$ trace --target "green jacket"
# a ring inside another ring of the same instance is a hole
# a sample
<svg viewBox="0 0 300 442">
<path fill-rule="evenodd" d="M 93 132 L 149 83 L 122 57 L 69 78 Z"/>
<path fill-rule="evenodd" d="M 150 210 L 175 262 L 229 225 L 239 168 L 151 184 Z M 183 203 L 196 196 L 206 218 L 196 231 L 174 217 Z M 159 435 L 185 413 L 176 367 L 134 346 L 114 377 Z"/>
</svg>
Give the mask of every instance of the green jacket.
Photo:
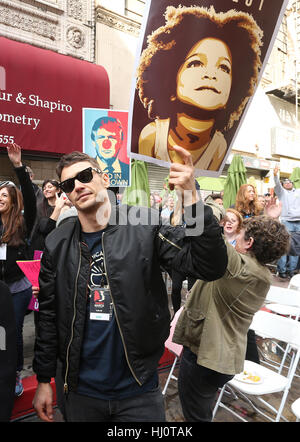
<svg viewBox="0 0 300 442">
<path fill-rule="evenodd" d="M 197 355 L 197 364 L 221 373 L 232 375 L 239 373 L 243 370 L 247 341 L 247 333 L 254 314 L 263 306 L 265 298 L 271 284 L 270 273 L 266 267 L 259 264 L 255 258 L 237 252 L 234 247 L 227 243 L 228 265 L 224 276 L 216 281 L 207 282 L 199 280 L 195 283 L 177 323 L 173 338 L 174 342 L 184 345 Z"/>
</svg>

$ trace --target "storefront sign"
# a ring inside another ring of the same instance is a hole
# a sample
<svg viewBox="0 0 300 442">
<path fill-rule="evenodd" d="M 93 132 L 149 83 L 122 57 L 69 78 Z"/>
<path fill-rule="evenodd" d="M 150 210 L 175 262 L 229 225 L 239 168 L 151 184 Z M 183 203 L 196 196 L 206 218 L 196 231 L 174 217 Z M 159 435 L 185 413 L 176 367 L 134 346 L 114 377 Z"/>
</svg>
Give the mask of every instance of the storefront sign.
<svg viewBox="0 0 300 442">
<path fill-rule="evenodd" d="M 0 37 L 0 149 L 6 146 L 8 142 L 17 142 L 24 150 L 57 154 L 61 154 L 77 150 L 82 151 L 82 107 L 109 107 L 109 82 L 107 74 L 104 68 L 72 57 L 58 54 L 52 51 L 37 48 L 28 44 L 20 43 Z"/>
</svg>

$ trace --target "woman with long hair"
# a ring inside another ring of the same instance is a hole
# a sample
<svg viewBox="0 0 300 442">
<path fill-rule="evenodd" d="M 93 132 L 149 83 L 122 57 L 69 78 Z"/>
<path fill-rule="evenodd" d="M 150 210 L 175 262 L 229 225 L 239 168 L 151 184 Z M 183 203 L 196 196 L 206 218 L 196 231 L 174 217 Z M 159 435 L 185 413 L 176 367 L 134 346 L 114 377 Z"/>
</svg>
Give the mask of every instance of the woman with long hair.
<svg viewBox="0 0 300 442">
<path fill-rule="evenodd" d="M 248 184 L 243 184 L 239 189 L 237 193 L 235 205 L 235 209 L 241 214 L 243 218 L 247 218 L 260 215 L 261 209 L 257 196 L 256 189 L 252 185 Z"/>
<path fill-rule="evenodd" d="M 39 204 L 38 209 L 38 216 L 50 217 L 52 214 L 55 208 L 57 196 L 60 192 L 59 184 L 58 181 L 50 179 L 45 179 L 42 185 L 43 198 L 44 197 L 41 203 Z"/>
<path fill-rule="evenodd" d="M 42 185 L 43 198 L 37 207 L 37 217 L 31 238 L 32 248 L 35 250 L 43 251 L 45 238 L 56 226 L 56 222 L 62 210 L 68 203 L 67 197 L 63 194 L 60 195 L 60 190 L 58 181 L 50 179 L 45 179 Z"/>
<path fill-rule="evenodd" d="M 36 199 L 33 187 L 28 173 L 22 164 L 21 157 L 21 148 L 14 143 L 7 146 L 8 155 L 16 173 L 21 187 L 21 191 L 17 188 L 13 182 L 5 181 L 0 183 L 0 275 L 0 279 L 7 284 L 11 292 L 13 301 L 16 325 L 17 341 L 17 367 L 15 393 L 19 397 L 23 392 L 23 387 L 21 379 L 21 372 L 23 368 L 23 325 L 28 305 L 32 296 L 32 288 L 31 284 L 17 265 L 17 260 L 25 260 L 29 258 L 27 240 L 33 227 L 36 215 Z"/>
<path fill-rule="evenodd" d="M 225 157 L 228 147 L 223 133 L 232 128 L 235 122 L 239 120 L 249 99 L 253 94 L 261 65 L 260 54 L 263 33 L 251 15 L 234 9 L 225 12 L 217 13 L 213 6 L 209 8 L 194 6 L 187 7 L 183 6 L 168 6 L 165 13 L 166 24 L 155 30 L 147 39 L 147 46 L 142 53 L 137 73 L 137 88 L 140 100 L 148 112 L 148 117 L 153 120 L 142 129 L 139 138 L 138 153 L 168 162 L 182 162 L 173 149 L 173 145 L 179 145 L 190 151 L 195 168 L 215 171 L 219 169 Z M 241 66 L 248 67 L 241 70 Z"/>
</svg>

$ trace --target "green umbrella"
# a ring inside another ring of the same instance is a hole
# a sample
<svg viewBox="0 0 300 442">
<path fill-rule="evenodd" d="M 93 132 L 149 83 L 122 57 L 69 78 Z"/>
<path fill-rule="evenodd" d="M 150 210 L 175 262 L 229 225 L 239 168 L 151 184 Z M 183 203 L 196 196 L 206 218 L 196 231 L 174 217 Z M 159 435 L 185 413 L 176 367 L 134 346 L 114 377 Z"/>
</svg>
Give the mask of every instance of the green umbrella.
<svg viewBox="0 0 300 442">
<path fill-rule="evenodd" d="M 125 189 L 122 199 L 122 204 L 127 204 L 133 206 L 143 206 L 150 207 L 150 192 L 148 176 L 148 170 L 147 165 L 145 162 L 138 160 L 131 160 L 131 185 Z"/>
<path fill-rule="evenodd" d="M 295 188 L 300 188 L 300 169 L 299 167 L 295 167 L 293 170 L 292 175 L 291 173 L 290 180 L 292 181 Z"/>
<path fill-rule="evenodd" d="M 239 155 L 234 155 L 230 165 L 227 172 L 227 177 L 225 182 L 224 189 L 223 204 L 225 209 L 235 204 L 236 196 L 237 192 L 241 185 L 247 183 L 246 176 L 246 169 L 244 165 L 242 157 Z"/>
</svg>

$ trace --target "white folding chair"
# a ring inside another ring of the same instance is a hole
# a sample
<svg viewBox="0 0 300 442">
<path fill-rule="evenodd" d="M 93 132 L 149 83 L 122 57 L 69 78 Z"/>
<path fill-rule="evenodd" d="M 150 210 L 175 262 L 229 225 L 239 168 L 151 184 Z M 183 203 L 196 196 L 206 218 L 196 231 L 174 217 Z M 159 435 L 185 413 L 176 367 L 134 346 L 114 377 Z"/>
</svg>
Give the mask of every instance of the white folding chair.
<svg viewBox="0 0 300 442">
<path fill-rule="evenodd" d="M 290 279 L 288 287 L 289 288 L 300 291 L 300 274 L 296 274 Z"/>
<path fill-rule="evenodd" d="M 234 414 L 241 420 L 246 422 L 247 421 L 222 403 L 222 397 L 227 384 L 249 401 L 255 410 L 269 420 L 277 422 L 282 418 L 286 420 L 282 414 L 298 362 L 300 355 L 300 323 L 291 319 L 271 313 L 263 311 L 259 311 L 254 315 L 252 323 L 250 328 L 254 330 L 257 335 L 277 339 L 293 346 L 296 350 L 296 354 L 291 366 L 288 375 L 284 376 L 268 368 L 250 361 L 245 360 L 244 370 L 249 373 L 256 373 L 260 378 L 260 382 L 251 382 L 247 383 L 240 380 L 240 374 L 235 376 L 232 380 L 225 384 L 221 391 L 213 412 L 213 418 L 220 406 Z M 279 392 L 283 394 L 278 408 L 277 409 L 260 396 L 268 395 Z M 259 408 L 255 406 L 248 396 L 253 396 L 266 407 L 275 414 L 275 418 L 270 417 Z"/>
<path fill-rule="evenodd" d="M 296 417 L 296 422 L 299 422 L 300 420 L 300 398 L 299 398 L 293 402 L 291 406 L 292 411 Z"/>
<path fill-rule="evenodd" d="M 174 370 L 183 350 L 183 346 L 172 342 L 172 340 L 177 321 L 182 311 L 183 307 L 181 307 L 176 313 L 171 323 L 170 334 L 168 338 L 165 343 L 165 348 L 166 348 L 175 355 L 175 358 L 171 368 L 166 382 L 161 395 L 165 395 L 170 381 L 172 379 L 177 381 L 177 377 L 173 375 Z"/>
<path fill-rule="evenodd" d="M 270 310 L 275 313 L 286 316 L 298 320 L 300 316 L 300 293 L 294 289 L 271 286 L 269 291 L 266 297 L 265 304 L 266 308 Z M 279 365 L 278 372 L 281 373 L 285 363 L 288 354 L 291 350 L 291 348 L 288 344 L 284 350 L 278 343 L 274 344 L 281 350 L 283 354 L 282 359 L 280 365 L 275 360 L 270 363 L 265 360 L 261 361 L 269 365 Z M 294 276 L 300 276 L 299 274 Z"/>
</svg>

